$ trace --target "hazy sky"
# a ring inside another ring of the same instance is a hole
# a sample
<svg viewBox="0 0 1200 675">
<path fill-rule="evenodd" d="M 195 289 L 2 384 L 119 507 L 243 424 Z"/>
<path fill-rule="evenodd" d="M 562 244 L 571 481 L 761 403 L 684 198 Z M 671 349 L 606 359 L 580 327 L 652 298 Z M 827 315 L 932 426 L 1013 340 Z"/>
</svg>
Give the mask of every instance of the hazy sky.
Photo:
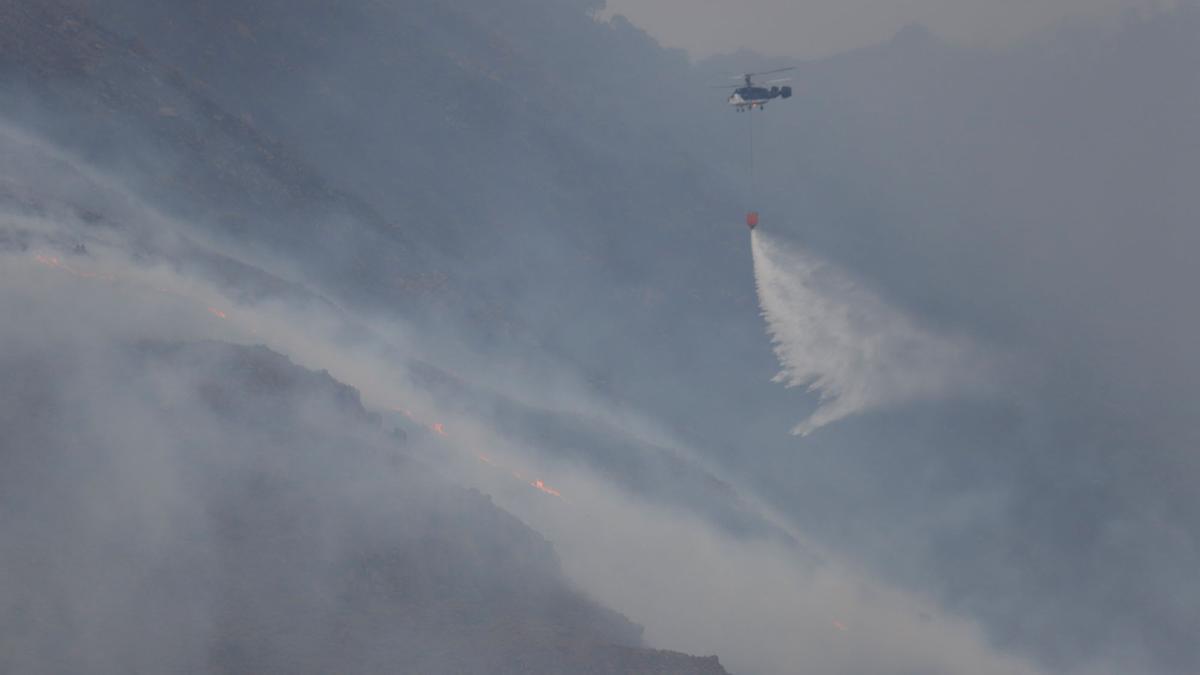
<svg viewBox="0 0 1200 675">
<path fill-rule="evenodd" d="M 747 48 L 773 55 L 816 57 L 885 40 L 906 24 L 920 23 L 945 37 L 960 41 L 995 43 L 1010 40 L 1068 16 L 1112 16 L 1122 9 L 1149 11 L 1177 4 L 1177 0 L 608 0 L 608 12 L 625 15 L 667 46 L 685 48 L 695 58 Z"/>
</svg>

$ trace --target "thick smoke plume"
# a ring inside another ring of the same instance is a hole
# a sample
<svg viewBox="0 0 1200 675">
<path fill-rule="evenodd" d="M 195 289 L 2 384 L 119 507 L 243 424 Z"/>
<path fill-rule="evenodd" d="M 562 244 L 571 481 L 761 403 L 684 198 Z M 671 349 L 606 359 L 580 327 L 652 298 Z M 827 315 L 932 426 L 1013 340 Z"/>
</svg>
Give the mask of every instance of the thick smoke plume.
<svg viewBox="0 0 1200 675">
<path fill-rule="evenodd" d="M 807 435 L 819 428 L 854 414 L 913 401 L 940 397 L 953 390 L 978 388 L 983 380 L 985 360 L 967 340 L 933 333 L 919 326 L 913 318 L 891 306 L 836 267 L 756 231 L 751 234 L 756 283 L 763 316 L 782 369 L 773 380 L 789 387 L 804 386 L 820 395 L 820 407 L 791 431 L 797 435 Z"/>
<path fill-rule="evenodd" d="M 927 599 L 885 585 L 795 532 L 788 542 L 715 528 L 711 519 L 667 502 L 642 499 L 555 447 L 574 438 L 548 415 L 503 418 L 502 407 L 471 407 L 462 392 L 437 391 L 402 365 L 438 335 L 419 337 L 416 327 L 359 316 L 312 299 L 247 298 L 244 283 L 222 288 L 197 267 L 181 228 L 63 151 L 0 126 L 0 149 L 42 180 L 27 191 L 29 209 L 0 204 L 0 224 L 10 246 L 0 253 L 0 314 L 23 319 L 0 324 L 8 372 L 26 372 L 25 364 L 51 364 L 8 390 L 15 405 L 36 405 L 42 389 L 71 403 L 50 409 L 82 417 L 90 456 L 103 458 L 104 472 L 78 470 L 68 444 L 54 478 L 73 499 L 62 504 L 24 474 L 8 473 L 11 485 L 25 481 L 17 527 L 0 532 L 9 539 L 27 535 L 36 543 L 13 548 L 0 583 L 0 604 L 18 605 L 32 588 L 64 608 L 85 648 L 57 663 L 63 671 L 123 672 L 132 663 L 159 672 L 202 668 L 217 648 L 231 671 L 249 662 L 264 672 L 301 654 L 309 664 L 291 672 L 379 672 L 381 663 L 405 663 L 415 672 L 505 672 L 478 662 L 494 657 L 495 642 L 464 651 L 453 640 L 485 640 L 435 613 L 440 604 L 471 607 L 473 626 L 493 607 L 442 590 L 388 612 L 408 628 L 356 613 L 382 605 L 377 588 L 345 568 L 390 575 L 392 597 L 419 581 L 422 560 L 461 566 L 476 560 L 487 573 L 460 570 L 443 578 L 455 589 L 486 588 L 502 615 L 557 626 L 564 610 L 591 617 L 637 645 L 641 630 L 614 613 L 588 609 L 593 596 L 637 617 L 649 644 L 719 653 L 737 672 L 784 673 L 803 662 L 845 673 L 878 672 L 887 663 L 922 672 L 1030 675 L 1034 666 L 992 648 L 974 621 L 942 611 Z M 286 374 L 351 395 L 352 409 L 411 432 L 399 446 L 366 427 L 347 432 L 344 417 L 317 398 L 300 398 L 301 408 L 259 382 L 287 381 Z M 649 423 L 585 397 L 566 371 L 552 388 L 557 408 L 659 439 Z M 55 614 L 36 604 L 34 634 L 9 643 L 10 663 L 22 672 L 37 672 L 37 651 L 58 634 Z M 57 416 L 33 424 L 10 412 L 15 449 L 58 448 Z M 525 658 L 551 661 L 519 672 L 580 672 L 550 649 L 515 634 L 494 639 Z M 114 538 L 133 542 L 164 583 L 149 589 L 122 550 L 105 556 L 80 553 Z M 256 564 L 221 568 L 230 521 L 293 543 L 294 550 L 264 534 L 236 551 Z M 525 402 L 547 396 L 547 377 L 510 376 L 504 391 Z M 466 528 L 498 507 L 520 519 L 488 524 L 490 534 L 426 524 L 422 517 L 451 518 Z M 349 617 L 335 627 L 361 639 L 335 649 L 323 641 L 321 616 Z M 146 253 L 135 259 L 125 238 L 138 237 L 149 252 L 151 230 L 175 264 Z M 258 481 L 314 507 L 305 511 L 232 477 Z M 684 484 L 679 474 L 645 476 L 664 495 Z M 467 375 L 458 387 L 483 377 L 473 359 L 445 357 Z M 503 550 L 468 557 L 453 546 L 489 541 Z M 635 649 L 618 645 L 579 657 L 603 662 Z M 446 545 L 429 551 L 403 538 L 412 532 Z M 527 595 L 557 584 L 582 595 Z M 38 556 L 77 562 L 40 571 Z M 183 600 L 165 595 L 180 582 L 186 574 L 189 591 Z M 510 549 L 530 558 L 511 570 L 503 555 Z M 137 647 L 152 632 L 164 646 L 152 652 Z M 519 603 L 503 595 L 510 582 L 526 590 Z M 89 226 L 77 213 L 101 212 L 112 216 Z M 140 344 L 144 361 L 114 358 Z M 262 443 L 260 424 L 287 442 Z M 283 514 L 308 528 L 297 533 L 280 524 Z M 56 535 L 34 534 L 44 522 L 59 524 Z M 554 545 L 533 538 L 522 522 L 549 536 Z M 69 186 L 73 203 L 46 186 Z M 564 576 L 539 564 L 559 558 Z M 685 658 L 640 651 L 644 658 Z M 212 504 L 227 504 L 210 523 Z M 747 511 L 765 509 L 750 495 Z M 0 172 L 18 186 L 18 172 Z M 118 393 L 112 382 L 132 382 Z"/>
</svg>

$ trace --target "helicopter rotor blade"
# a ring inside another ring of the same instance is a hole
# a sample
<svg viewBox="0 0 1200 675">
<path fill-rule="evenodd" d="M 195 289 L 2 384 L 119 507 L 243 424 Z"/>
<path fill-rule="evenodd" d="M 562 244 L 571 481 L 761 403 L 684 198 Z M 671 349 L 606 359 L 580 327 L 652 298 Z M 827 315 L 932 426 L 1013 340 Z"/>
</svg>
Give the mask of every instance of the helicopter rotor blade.
<svg viewBox="0 0 1200 675">
<path fill-rule="evenodd" d="M 797 68 L 795 67 L 786 67 L 772 70 L 755 73 L 748 73 L 747 76 L 758 76 L 765 75 L 794 70 Z"/>
</svg>

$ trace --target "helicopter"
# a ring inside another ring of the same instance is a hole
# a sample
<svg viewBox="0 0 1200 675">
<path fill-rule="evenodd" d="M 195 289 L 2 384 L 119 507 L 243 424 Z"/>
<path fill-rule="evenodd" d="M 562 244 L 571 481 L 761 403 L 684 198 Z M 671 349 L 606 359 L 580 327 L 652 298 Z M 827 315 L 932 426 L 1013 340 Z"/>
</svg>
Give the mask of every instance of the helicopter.
<svg viewBox="0 0 1200 675">
<path fill-rule="evenodd" d="M 787 81 L 791 78 L 781 78 L 764 82 L 771 87 L 755 85 L 753 77 L 795 70 L 794 66 L 756 73 L 748 73 L 734 77 L 744 80 L 742 84 L 734 85 L 715 85 L 715 88 L 734 88 L 735 90 L 728 99 L 728 103 L 734 106 L 738 112 L 757 109 L 762 110 L 768 101 L 777 98 L 786 99 L 792 97 L 792 88 L 788 86 L 778 87 L 778 83 Z"/>
</svg>

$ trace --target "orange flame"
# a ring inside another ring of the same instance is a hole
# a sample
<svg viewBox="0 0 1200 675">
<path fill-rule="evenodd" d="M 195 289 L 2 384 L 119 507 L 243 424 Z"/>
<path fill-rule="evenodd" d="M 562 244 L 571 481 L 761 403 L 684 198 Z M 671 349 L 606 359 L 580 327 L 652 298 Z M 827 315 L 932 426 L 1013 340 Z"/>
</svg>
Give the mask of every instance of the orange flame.
<svg viewBox="0 0 1200 675">
<path fill-rule="evenodd" d="M 546 485 L 543 480 L 535 480 L 530 484 L 535 488 L 545 493 L 561 499 L 562 495 L 559 491 Z"/>
<path fill-rule="evenodd" d="M 444 424 L 439 422 L 425 425 L 424 421 L 418 419 L 414 413 L 408 409 L 397 406 L 392 406 L 391 410 L 402 414 L 410 420 L 427 427 L 431 431 L 441 436 L 447 436 L 448 433 Z"/>
<path fill-rule="evenodd" d="M 226 313 L 216 308 L 212 307 L 208 307 L 207 310 L 208 312 L 216 317 L 225 320 L 229 319 Z"/>
<path fill-rule="evenodd" d="M 839 630 L 844 632 L 849 630 L 845 624 L 838 620 L 833 620 L 832 625 Z"/>
</svg>

